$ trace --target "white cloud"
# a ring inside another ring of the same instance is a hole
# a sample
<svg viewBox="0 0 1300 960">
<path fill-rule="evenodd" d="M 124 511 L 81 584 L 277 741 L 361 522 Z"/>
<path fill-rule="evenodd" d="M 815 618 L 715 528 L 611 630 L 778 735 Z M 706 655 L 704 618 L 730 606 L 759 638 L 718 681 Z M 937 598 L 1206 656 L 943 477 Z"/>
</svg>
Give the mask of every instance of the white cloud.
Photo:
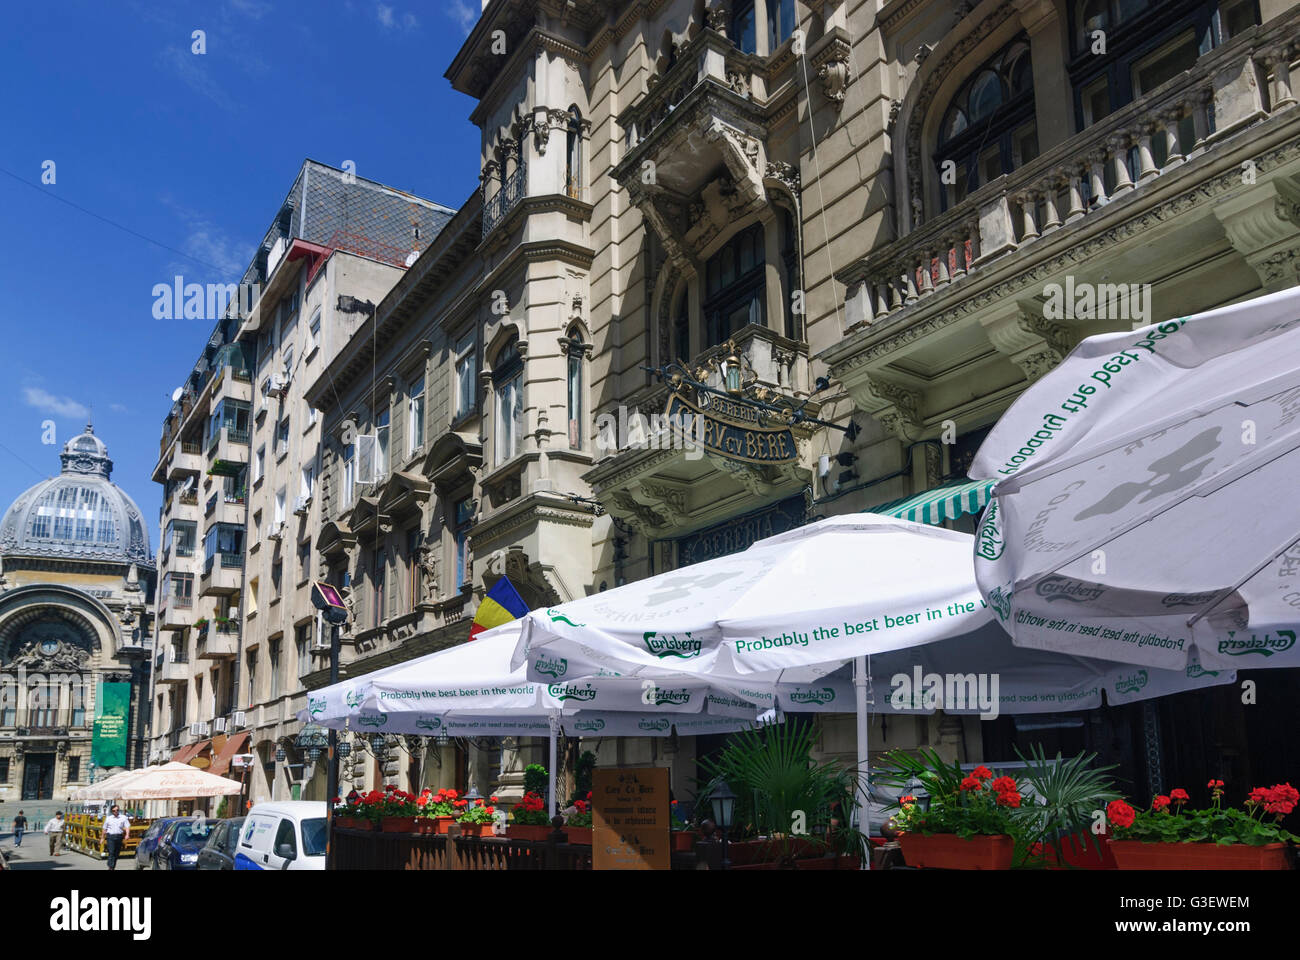
<svg viewBox="0 0 1300 960">
<path fill-rule="evenodd" d="M 467 35 L 472 30 L 480 15 L 467 0 L 449 0 L 448 5 L 449 9 L 445 11 L 447 15 L 457 22 Z"/>
<path fill-rule="evenodd" d="M 378 1 L 375 8 L 376 15 L 379 22 L 385 29 L 400 29 L 408 31 L 414 29 L 418 26 L 418 21 L 412 13 L 398 13 L 393 6 Z"/>
<path fill-rule="evenodd" d="M 85 419 L 89 417 L 89 411 L 86 406 L 66 396 L 56 396 L 39 387 L 25 387 L 23 391 L 24 400 L 28 405 L 45 413 L 66 418 Z"/>
<path fill-rule="evenodd" d="M 110 411 L 119 414 L 127 414 L 129 411 L 125 404 L 117 403 L 111 403 L 109 406 Z"/>
<path fill-rule="evenodd" d="M 168 47 L 160 55 L 161 62 L 196 93 L 208 99 L 223 110 L 234 112 L 236 106 L 224 89 L 208 71 L 205 63 L 208 55 L 197 55 L 192 53 L 189 48 Z"/>
</svg>

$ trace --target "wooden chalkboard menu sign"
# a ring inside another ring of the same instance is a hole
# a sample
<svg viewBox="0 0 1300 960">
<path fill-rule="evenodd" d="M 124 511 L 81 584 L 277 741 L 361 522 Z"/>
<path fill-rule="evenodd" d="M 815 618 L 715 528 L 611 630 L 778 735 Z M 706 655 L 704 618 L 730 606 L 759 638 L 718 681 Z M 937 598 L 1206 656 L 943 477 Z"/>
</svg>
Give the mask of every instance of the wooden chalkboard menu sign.
<svg viewBox="0 0 1300 960">
<path fill-rule="evenodd" d="M 593 772 L 593 868 L 599 870 L 670 870 L 670 825 L 669 770 L 661 767 L 597 769 Z"/>
</svg>

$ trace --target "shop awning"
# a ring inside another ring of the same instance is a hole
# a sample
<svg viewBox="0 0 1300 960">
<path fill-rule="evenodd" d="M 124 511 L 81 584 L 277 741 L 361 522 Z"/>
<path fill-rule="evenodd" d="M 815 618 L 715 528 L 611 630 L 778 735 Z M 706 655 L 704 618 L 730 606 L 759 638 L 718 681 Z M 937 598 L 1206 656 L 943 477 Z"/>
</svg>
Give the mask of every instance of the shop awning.
<svg viewBox="0 0 1300 960">
<path fill-rule="evenodd" d="M 172 762 L 187 764 L 207 747 L 210 745 L 210 741 L 204 740 L 193 744 L 188 745 L 180 749 L 172 758 Z"/>
<path fill-rule="evenodd" d="M 965 514 L 978 514 L 989 501 L 995 480 L 962 480 L 928 490 L 922 493 L 875 506 L 863 511 L 929 524 L 938 524 Z"/>
<path fill-rule="evenodd" d="M 243 748 L 248 744 L 250 731 L 242 731 L 228 737 L 214 759 L 208 772 L 217 775 L 224 775 L 229 769 L 231 760 L 236 754 L 244 752 Z"/>
</svg>

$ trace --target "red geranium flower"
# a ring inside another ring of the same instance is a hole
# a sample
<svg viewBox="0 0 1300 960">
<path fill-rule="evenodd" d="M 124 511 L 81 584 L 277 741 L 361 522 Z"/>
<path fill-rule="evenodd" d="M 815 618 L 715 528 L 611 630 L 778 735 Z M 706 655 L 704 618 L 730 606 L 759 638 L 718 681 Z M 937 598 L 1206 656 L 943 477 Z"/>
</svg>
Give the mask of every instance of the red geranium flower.
<svg viewBox="0 0 1300 960">
<path fill-rule="evenodd" d="M 1163 795 L 1159 795 L 1153 798 L 1152 805 L 1153 810 L 1160 811 L 1167 809 L 1171 801 L 1169 796 Z"/>
<path fill-rule="evenodd" d="M 1182 788 L 1175 788 L 1169 795 L 1171 800 L 1175 803 L 1180 805 L 1189 801 L 1190 799 L 1189 794 Z"/>
<path fill-rule="evenodd" d="M 959 789 L 962 791 L 979 791 L 982 787 L 982 782 L 974 776 L 967 776 L 960 782 Z"/>
<path fill-rule="evenodd" d="M 495 813 L 495 806 L 488 806 L 485 808 L 485 812 L 490 815 Z"/>
<path fill-rule="evenodd" d="M 978 765 L 972 773 L 972 776 L 978 779 L 990 779 L 993 775 L 992 771 L 987 767 L 983 765 Z"/>
<path fill-rule="evenodd" d="M 1131 827 L 1135 819 L 1135 812 L 1132 807 L 1122 800 L 1117 799 L 1108 804 L 1106 812 L 1108 821 L 1113 825 L 1123 828 Z"/>
<path fill-rule="evenodd" d="M 900 805 L 905 807 L 915 802 L 915 797 L 911 795 L 906 795 L 899 798 Z"/>
<path fill-rule="evenodd" d="M 1021 795 L 1016 791 L 1005 791 L 998 794 L 997 801 L 997 805 L 1018 808 L 1021 804 Z"/>
<path fill-rule="evenodd" d="M 1208 782 L 1207 787 L 1213 789 L 1222 788 L 1224 785 L 1224 781 L 1216 779 L 1213 779 Z"/>
<path fill-rule="evenodd" d="M 1000 793 L 1007 792 L 1018 792 L 1018 788 L 1014 779 L 1008 776 L 1002 776 L 992 781 L 991 788 L 995 791 Z"/>
</svg>

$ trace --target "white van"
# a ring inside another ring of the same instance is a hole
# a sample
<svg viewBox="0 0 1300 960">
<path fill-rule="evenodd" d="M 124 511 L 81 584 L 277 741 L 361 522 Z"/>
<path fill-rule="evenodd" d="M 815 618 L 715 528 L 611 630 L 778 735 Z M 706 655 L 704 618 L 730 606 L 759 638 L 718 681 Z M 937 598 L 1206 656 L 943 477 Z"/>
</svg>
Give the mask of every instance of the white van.
<svg viewBox="0 0 1300 960">
<path fill-rule="evenodd" d="M 301 801 L 256 803 L 246 816 L 235 851 L 234 870 L 324 870 L 327 834 L 327 806 L 325 802 Z"/>
</svg>

